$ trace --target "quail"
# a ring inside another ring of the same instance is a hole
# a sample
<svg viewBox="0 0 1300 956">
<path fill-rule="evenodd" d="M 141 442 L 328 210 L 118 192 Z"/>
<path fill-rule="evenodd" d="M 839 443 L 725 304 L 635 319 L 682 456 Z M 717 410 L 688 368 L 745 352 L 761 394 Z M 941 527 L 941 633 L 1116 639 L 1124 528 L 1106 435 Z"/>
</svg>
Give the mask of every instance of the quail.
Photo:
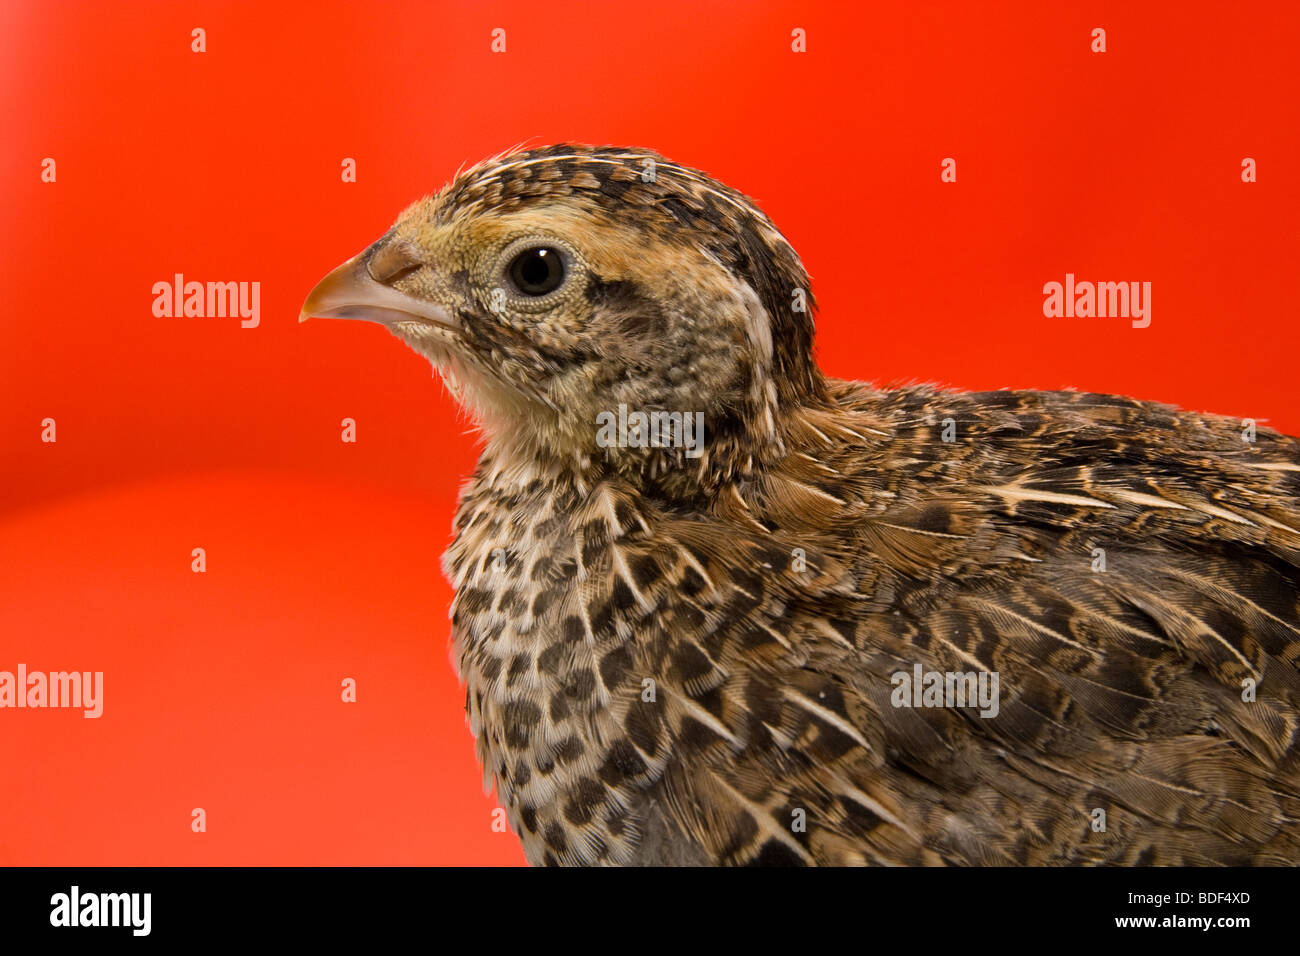
<svg viewBox="0 0 1300 956">
<path fill-rule="evenodd" d="M 753 865 L 1297 864 L 1300 856 L 1300 441 L 1266 428 L 1119 396 L 1066 391 L 958 392 L 920 385 L 887 390 L 823 375 L 813 357 L 815 299 L 796 251 L 751 199 L 704 174 L 646 150 L 564 144 L 509 152 L 459 174 L 443 190 L 408 207 L 383 237 L 320 281 L 300 315 L 375 320 L 432 363 L 480 428 L 484 451 L 459 503 L 444 568 L 454 587 L 452 643 L 482 768 L 532 864 Z"/>
</svg>

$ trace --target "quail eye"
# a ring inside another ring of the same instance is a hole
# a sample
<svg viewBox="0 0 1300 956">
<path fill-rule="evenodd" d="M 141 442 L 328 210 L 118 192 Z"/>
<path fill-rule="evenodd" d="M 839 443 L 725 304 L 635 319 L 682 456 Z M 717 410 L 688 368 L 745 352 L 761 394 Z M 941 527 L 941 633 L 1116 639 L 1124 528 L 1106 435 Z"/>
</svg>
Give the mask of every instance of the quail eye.
<svg viewBox="0 0 1300 956">
<path fill-rule="evenodd" d="M 523 250 L 513 259 L 507 270 L 511 281 L 519 292 L 527 296 L 538 297 L 546 295 L 558 288 L 565 279 L 565 268 L 562 254 L 557 248 L 541 246 Z"/>
</svg>

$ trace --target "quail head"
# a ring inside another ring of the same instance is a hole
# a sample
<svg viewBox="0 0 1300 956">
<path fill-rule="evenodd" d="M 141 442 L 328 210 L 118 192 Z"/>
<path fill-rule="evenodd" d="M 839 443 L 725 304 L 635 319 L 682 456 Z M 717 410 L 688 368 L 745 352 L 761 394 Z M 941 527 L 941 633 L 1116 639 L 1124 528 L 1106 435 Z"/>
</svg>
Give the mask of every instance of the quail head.
<svg viewBox="0 0 1300 956">
<path fill-rule="evenodd" d="M 560 145 L 497 156 L 408 208 L 384 236 L 312 290 L 302 315 L 373 319 L 431 361 L 480 426 L 485 450 L 460 502 L 444 567 L 455 588 L 452 637 L 479 759 L 534 864 L 1279 864 L 1300 862 L 1300 442 L 1264 428 L 1244 443 L 1240 422 L 1111 395 L 1036 391 L 961 393 L 920 386 L 889 390 L 825 377 L 812 358 L 814 301 L 799 256 L 752 200 L 705 175 L 644 150 Z"/>
</svg>

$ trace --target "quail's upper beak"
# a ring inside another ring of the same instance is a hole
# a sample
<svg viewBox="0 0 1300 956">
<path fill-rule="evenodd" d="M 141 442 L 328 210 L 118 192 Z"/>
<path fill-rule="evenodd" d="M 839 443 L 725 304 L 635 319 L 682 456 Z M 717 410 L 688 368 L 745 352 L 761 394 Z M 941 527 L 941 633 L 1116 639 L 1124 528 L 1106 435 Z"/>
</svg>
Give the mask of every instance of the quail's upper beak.
<svg viewBox="0 0 1300 956">
<path fill-rule="evenodd" d="M 388 245 L 382 241 L 334 269 L 311 290 L 300 311 L 299 321 L 303 322 L 312 317 L 361 319 L 389 325 L 400 322 L 419 322 L 457 331 L 459 324 L 453 313 L 435 303 L 402 293 L 387 283 L 418 266 L 418 260 L 410 249 L 399 244 Z"/>
</svg>

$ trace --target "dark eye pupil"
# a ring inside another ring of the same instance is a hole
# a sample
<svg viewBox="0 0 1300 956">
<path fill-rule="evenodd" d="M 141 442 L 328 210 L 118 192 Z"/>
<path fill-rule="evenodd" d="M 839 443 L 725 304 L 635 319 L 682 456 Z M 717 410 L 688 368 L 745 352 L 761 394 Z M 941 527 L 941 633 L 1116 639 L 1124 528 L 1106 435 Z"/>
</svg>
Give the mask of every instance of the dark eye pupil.
<svg viewBox="0 0 1300 956">
<path fill-rule="evenodd" d="M 548 294 L 558 288 L 564 277 L 564 268 L 562 258 L 558 250 L 546 247 L 527 250 L 519 254 L 512 263 L 510 269 L 511 279 L 520 292 L 532 296 L 540 296 Z"/>
</svg>

